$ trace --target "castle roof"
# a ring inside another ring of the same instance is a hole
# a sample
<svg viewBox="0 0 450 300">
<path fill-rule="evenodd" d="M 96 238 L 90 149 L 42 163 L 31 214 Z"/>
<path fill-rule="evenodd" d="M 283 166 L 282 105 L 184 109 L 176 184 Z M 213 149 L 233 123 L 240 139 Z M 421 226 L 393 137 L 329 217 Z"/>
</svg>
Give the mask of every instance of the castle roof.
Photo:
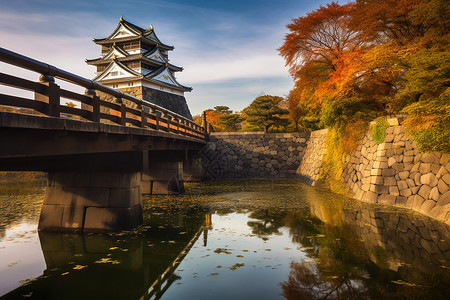
<svg viewBox="0 0 450 300">
<path fill-rule="evenodd" d="M 137 80 L 142 80 L 160 84 L 183 91 L 191 91 L 192 88 L 184 86 L 177 82 L 176 80 L 169 70 L 169 66 L 167 63 L 162 65 L 158 68 L 144 75 L 128 67 L 124 64 L 114 57 L 104 71 L 93 79 L 95 81 L 101 81 L 105 83 L 120 82 L 124 81 Z"/>
<path fill-rule="evenodd" d="M 100 65 L 109 64 L 114 58 L 122 62 L 127 61 L 139 60 L 154 66 L 158 67 L 166 63 L 170 70 L 176 72 L 184 70 L 182 68 L 169 63 L 160 52 L 158 47 L 147 51 L 142 54 L 130 54 L 119 46 L 113 44 L 109 51 L 102 57 L 94 59 L 86 59 L 86 63 L 90 65 Z"/>
<path fill-rule="evenodd" d="M 115 29 L 112 34 L 105 38 L 92 40 L 97 44 L 102 45 L 107 45 L 112 44 L 115 42 L 122 42 L 139 40 L 149 44 L 156 45 L 161 48 L 165 50 L 172 50 L 175 48 L 173 46 L 167 45 L 161 42 L 154 31 L 153 25 L 147 29 L 142 28 L 127 21 L 121 16 L 119 23 Z"/>
</svg>

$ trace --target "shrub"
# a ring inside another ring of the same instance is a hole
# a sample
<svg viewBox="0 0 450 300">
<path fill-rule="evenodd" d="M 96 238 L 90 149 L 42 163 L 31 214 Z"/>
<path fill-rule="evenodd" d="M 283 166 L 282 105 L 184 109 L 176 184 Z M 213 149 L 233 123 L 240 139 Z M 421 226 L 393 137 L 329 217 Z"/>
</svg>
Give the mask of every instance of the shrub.
<svg viewBox="0 0 450 300">
<path fill-rule="evenodd" d="M 376 119 L 375 118 L 375 123 L 370 126 L 370 133 L 374 141 L 378 144 L 379 144 L 383 143 L 386 137 L 386 130 L 390 125 L 387 120 L 386 117 L 380 117 Z"/>
</svg>

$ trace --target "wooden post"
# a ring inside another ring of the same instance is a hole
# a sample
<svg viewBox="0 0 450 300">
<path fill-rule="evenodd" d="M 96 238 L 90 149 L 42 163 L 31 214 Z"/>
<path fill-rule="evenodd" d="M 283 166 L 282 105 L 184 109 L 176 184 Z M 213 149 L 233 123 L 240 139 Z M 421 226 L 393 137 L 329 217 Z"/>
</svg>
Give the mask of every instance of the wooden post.
<svg viewBox="0 0 450 300">
<path fill-rule="evenodd" d="M 202 118 L 202 123 L 204 131 L 204 139 L 207 140 L 208 140 L 208 125 L 206 117 L 206 111 L 203 111 Z"/>
<path fill-rule="evenodd" d="M 167 124 L 167 132 L 169 132 L 169 134 L 171 130 L 170 128 L 172 117 L 166 113 L 164 113 L 164 116 L 166 120 Z"/>
<path fill-rule="evenodd" d="M 56 84 L 53 75 L 41 75 L 39 79 L 40 83 L 48 86 L 47 93 L 44 95 L 36 95 L 34 99 L 48 103 L 47 115 L 53 117 L 60 117 L 60 87 Z"/>
<path fill-rule="evenodd" d="M 180 125 L 180 119 L 176 118 L 174 118 L 174 120 L 177 124 L 176 125 L 177 129 L 176 127 L 176 133 L 179 134 L 180 133 L 179 129 Z"/>
<path fill-rule="evenodd" d="M 160 115 L 161 113 L 155 110 L 154 111 L 156 124 L 156 128 L 155 128 L 158 132 L 159 130 Z"/>
<path fill-rule="evenodd" d="M 92 121 L 95 122 L 100 122 L 100 103 L 99 98 L 96 94 L 96 91 L 92 89 L 88 89 L 84 92 L 86 96 L 91 98 L 92 114 Z"/>
<path fill-rule="evenodd" d="M 139 127 L 144 128 L 145 128 L 147 123 L 146 120 L 145 116 L 144 115 L 144 108 L 142 104 L 138 104 L 137 107 L 137 109 L 141 110 L 140 111 L 141 123 L 140 121 L 141 126 Z"/>
<path fill-rule="evenodd" d="M 125 105 L 122 98 L 117 98 L 116 100 L 117 104 L 120 104 L 120 125 L 125 126 L 126 126 L 126 114 Z"/>
</svg>

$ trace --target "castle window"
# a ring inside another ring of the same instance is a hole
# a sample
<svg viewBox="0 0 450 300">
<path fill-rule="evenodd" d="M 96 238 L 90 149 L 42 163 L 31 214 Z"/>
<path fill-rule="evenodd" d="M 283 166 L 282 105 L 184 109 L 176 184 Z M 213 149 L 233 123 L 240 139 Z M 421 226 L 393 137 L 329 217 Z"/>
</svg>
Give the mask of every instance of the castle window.
<svg viewBox="0 0 450 300">
<path fill-rule="evenodd" d="M 118 76 L 118 71 L 114 71 L 109 74 L 112 76 Z"/>
</svg>

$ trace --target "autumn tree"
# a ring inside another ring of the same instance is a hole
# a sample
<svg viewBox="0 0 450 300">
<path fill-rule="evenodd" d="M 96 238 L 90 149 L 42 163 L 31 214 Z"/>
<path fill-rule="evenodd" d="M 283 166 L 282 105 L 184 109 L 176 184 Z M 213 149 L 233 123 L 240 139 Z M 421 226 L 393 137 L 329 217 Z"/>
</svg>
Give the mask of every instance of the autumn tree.
<svg viewBox="0 0 450 300">
<path fill-rule="evenodd" d="M 265 95 L 256 98 L 248 107 L 243 110 L 243 112 L 247 117 L 246 121 L 247 123 L 246 129 L 251 131 L 256 130 L 264 130 L 264 132 L 268 132 L 271 127 L 285 127 L 289 124 L 289 120 L 280 117 L 289 113 L 286 109 L 282 109 L 279 105 L 283 98 L 278 96 Z"/>
<path fill-rule="evenodd" d="M 299 131 L 299 126 L 304 128 L 302 121 L 302 119 L 305 115 L 307 111 L 300 101 L 301 101 L 301 94 L 299 90 L 297 89 L 292 89 L 287 97 L 284 99 L 282 103 L 282 107 L 288 110 L 289 114 L 288 117 L 291 121 L 294 126 L 294 131 Z"/>
<path fill-rule="evenodd" d="M 308 68 L 313 64 L 318 63 L 324 66 L 323 71 L 336 70 L 335 62 L 343 54 L 347 52 L 352 52 L 358 49 L 362 43 L 358 38 L 357 30 L 351 29 L 348 25 L 350 21 L 350 12 L 353 7 L 352 3 L 342 5 L 332 2 L 308 14 L 304 17 L 293 19 L 291 23 L 286 26 L 290 32 L 285 36 L 283 45 L 278 49 L 280 54 L 286 61 L 286 66 L 290 67 L 290 72 L 294 79 L 298 79 L 299 71 L 303 68 Z"/>
</svg>

